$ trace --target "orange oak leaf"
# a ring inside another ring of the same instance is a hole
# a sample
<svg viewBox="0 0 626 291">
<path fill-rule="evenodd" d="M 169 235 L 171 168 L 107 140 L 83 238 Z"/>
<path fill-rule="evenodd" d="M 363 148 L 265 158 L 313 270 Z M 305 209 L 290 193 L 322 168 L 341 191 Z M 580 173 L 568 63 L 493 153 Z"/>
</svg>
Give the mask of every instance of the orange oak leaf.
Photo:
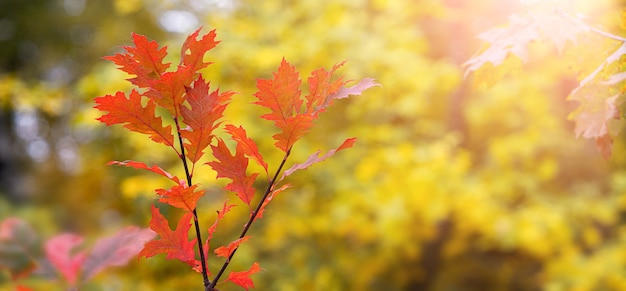
<svg viewBox="0 0 626 291">
<path fill-rule="evenodd" d="M 208 234 L 207 243 L 211 240 L 220 220 L 224 218 L 227 213 L 230 212 L 231 208 L 237 206 L 234 204 L 228 204 L 228 200 L 227 199 L 224 203 L 221 211 L 219 210 L 217 211 L 217 215 L 216 219 L 214 223 L 208 230 Z"/>
<path fill-rule="evenodd" d="M 251 275 L 256 273 L 260 271 L 261 269 L 258 263 L 255 262 L 248 271 L 238 272 L 231 272 L 228 277 L 225 281 L 230 281 L 238 285 L 247 290 L 250 288 L 254 288 L 254 283 L 250 277 Z"/>
<path fill-rule="evenodd" d="M 158 234 L 160 238 L 150 241 L 145 244 L 143 249 L 139 252 L 138 256 L 148 258 L 161 253 L 166 254 L 166 259 L 177 259 L 193 267 L 197 266 L 198 262 L 195 258 L 194 247 L 196 240 L 188 241 L 188 233 L 191 226 L 190 220 L 192 217 L 192 213 L 188 212 L 184 215 L 180 219 L 175 230 L 171 230 L 168 224 L 168 220 L 160 213 L 159 209 L 152 205 L 152 218 L 150 222 L 150 228 Z"/>
<path fill-rule="evenodd" d="M 183 184 L 184 185 L 176 185 L 168 189 L 157 189 L 156 193 L 161 196 L 159 202 L 165 203 L 175 207 L 189 211 L 193 211 L 196 207 L 197 202 L 204 194 L 204 190 L 196 190 L 198 185 L 192 185 L 190 188 Z"/>
<path fill-rule="evenodd" d="M 188 36 L 183 45 L 181 51 L 181 65 L 189 67 L 195 72 L 206 67 L 212 63 L 208 62 L 203 62 L 203 58 L 206 52 L 207 52 L 216 46 L 220 42 L 215 40 L 216 34 L 215 30 L 210 31 L 209 33 L 205 35 L 199 40 L 197 38 L 199 33 L 202 27 L 197 30 Z"/>
<path fill-rule="evenodd" d="M 174 118 L 178 118 L 180 115 L 180 108 L 185 101 L 185 88 L 191 84 L 196 75 L 191 68 L 183 66 L 179 66 L 176 71 L 163 73 L 160 78 L 152 81 L 148 90 L 144 94 L 157 104 L 167 110 Z"/>
<path fill-rule="evenodd" d="M 207 238 L 203 246 L 204 253 L 206 254 L 210 253 L 208 251 L 210 248 L 210 241 L 211 241 L 219 223 L 231 209 L 232 208 L 236 206 L 235 204 L 229 204 L 227 199 L 223 205 L 222 209 L 217 211 L 217 216 L 213 224 L 208 229 L 208 233 Z"/>
<path fill-rule="evenodd" d="M 154 41 L 149 41 L 145 36 L 132 33 L 132 36 L 135 46 L 125 46 L 126 53 L 122 54 L 116 54 L 113 56 L 108 56 L 103 58 L 113 62 L 120 67 L 119 69 L 136 77 L 129 79 L 131 83 L 141 88 L 146 88 L 151 86 L 152 80 L 157 79 L 169 68 L 170 63 L 163 63 L 163 60 L 167 54 L 167 47 L 158 48 L 158 43 Z"/>
<path fill-rule="evenodd" d="M 308 114 L 300 114 L 295 116 L 289 117 L 276 123 L 282 131 L 277 134 L 273 135 L 273 139 L 276 140 L 275 146 L 286 152 L 313 126 L 313 122 L 316 116 Z"/>
<path fill-rule="evenodd" d="M 192 88 L 186 87 L 186 99 L 190 107 L 182 107 L 181 111 L 183 118 L 183 122 L 189 127 L 181 131 L 181 135 L 188 141 L 184 144 L 187 157 L 195 164 L 203 155 L 205 150 L 211 142 L 213 137 L 213 131 L 219 124 L 218 120 L 222 118 L 224 112 L 234 92 L 226 92 L 220 93 L 218 89 L 210 93 L 210 85 L 200 76 L 194 83 Z"/>
<path fill-rule="evenodd" d="M 44 248 L 47 258 L 50 262 L 61 274 L 65 278 L 69 284 L 73 286 L 77 281 L 81 267 L 87 257 L 85 252 L 73 253 L 74 249 L 82 244 L 83 238 L 77 235 L 67 233 L 69 234 L 61 234 L 49 239 L 45 244 Z"/>
<path fill-rule="evenodd" d="M 240 147 L 242 152 L 249 158 L 254 160 L 263 167 L 267 175 L 268 171 L 268 164 L 264 160 L 260 153 L 256 144 L 252 139 L 248 137 L 244 128 L 240 126 L 239 127 L 229 124 L 225 126 L 225 129 L 237 143 L 237 147 Z"/>
<path fill-rule="evenodd" d="M 296 141 L 300 138 L 311 128 L 319 113 L 324 112 L 327 107 L 332 104 L 333 100 L 346 98 L 351 95 L 359 95 L 365 90 L 373 86 L 379 85 L 372 79 L 365 79 L 351 87 L 345 87 L 346 82 L 340 77 L 333 81 L 333 75 L 338 68 L 342 66 L 343 62 L 336 65 L 329 71 L 322 69 L 315 70 L 308 79 L 309 85 L 309 94 L 302 99 L 300 89 L 301 81 L 298 73 L 293 66 L 283 59 L 277 71 L 273 75 L 273 79 L 262 79 L 257 81 L 257 91 L 254 96 L 259 100 L 253 103 L 267 108 L 272 112 L 260 116 L 263 118 L 274 122 L 275 126 L 279 128 L 280 132 L 273 136 L 276 147 L 287 153 Z"/>
<path fill-rule="evenodd" d="M 217 160 L 206 163 L 212 167 L 217 173 L 217 178 L 229 178 L 232 182 L 226 185 L 225 189 L 233 192 L 245 203 L 250 206 L 251 201 L 254 195 L 255 190 L 253 184 L 259 173 L 254 173 L 250 175 L 246 175 L 248 161 L 242 150 L 237 150 L 234 157 L 222 139 L 218 138 L 218 142 L 216 146 L 211 146 L 214 158 Z"/>
<path fill-rule="evenodd" d="M 313 154 L 309 156 L 305 162 L 294 165 L 283 173 L 281 180 L 286 177 L 298 170 L 302 170 L 307 168 L 311 166 L 312 164 L 324 161 L 326 159 L 334 155 L 335 153 L 344 149 L 352 147 L 356 141 L 356 138 L 349 138 L 344 141 L 338 148 L 330 150 L 324 155 L 320 156 L 321 152 L 319 150 Z"/>
<path fill-rule="evenodd" d="M 217 248 L 214 252 L 218 257 L 222 257 L 229 258 L 233 251 L 238 248 L 240 244 L 246 241 L 250 238 L 249 236 L 245 236 L 232 242 L 226 246 L 222 246 Z"/>
<path fill-rule="evenodd" d="M 178 177 L 174 176 L 168 172 L 156 165 L 149 166 L 144 163 L 130 160 L 119 162 L 121 161 L 112 161 L 107 163 L 107 165 L 114 165 L 130 167 L 137 169 L 144 169 L 163 176 L 166 177 L 174 182 L 178 185 L 182 185 L 184 182 L 179 179 Z"/>
<path fill-rule="evenodd" d="M 313 114 L 314 112 L 323 111 L 332 101 L 332 99 L 327 98 L 337 93 L 346 82 L 342 80 L 343 78 L 341 77 L 334 81 L 332 79 L 334 72 L 346 62 L 337 63 L 330 71 L 326 71 L 323 67 L 312 72 L 310 77 L 308 78 L 309 88 L 309 93 L 305 98 L 307 101 L 307 106 L 308 113 Z"/>
<path fill-rule="evenodd" d="M 302 120 L 298 120 L 298 127 L 293 127 L 294 117 L 298 114 L 302 107 L 302 103 L 300 87 L 302 82 L 299 77 L 299 73 L 295 69 L 295 67 L 291 65 L 283 58 L 277 72 L 273 73 L 273 79 L 262 79 L 257 81 L 258 92 L 254 94 L 259 100 L 253 103 L 270 109 L 271 113 L 260 116 L 267 120 L 274 121 L 276 127 L 280 128 L 282 132 L 274 136 L 278 148 L 286 152 L 288 151 L 301 135 L 301 132 L 305 131 L 312 125 L 311 122 L 302 122 Z M 293 130 L 300 131 L 294 135 Z"/>
<path fill-rule="evenodd" d="M 109 126 L 115 124 L 124 124 L 124 127 L 132 131 L 150 135 L 150 139 L 158 143 L 164 144 L 170 147 L 174 148 L 173 136 L 171 126 L 163 126 L 161 117 L 155 116 L 156 104 L 149 99 L 145 107 L 142 106 L 142 98 L 136 90 L 132 90 L 127 99 L 123 92 L 118 92 L 114 95 L 106 95 L 95 99 L 96 104 L 95 108 L 101 111 L 108 113 L 96 119 Z"/>
</svg>

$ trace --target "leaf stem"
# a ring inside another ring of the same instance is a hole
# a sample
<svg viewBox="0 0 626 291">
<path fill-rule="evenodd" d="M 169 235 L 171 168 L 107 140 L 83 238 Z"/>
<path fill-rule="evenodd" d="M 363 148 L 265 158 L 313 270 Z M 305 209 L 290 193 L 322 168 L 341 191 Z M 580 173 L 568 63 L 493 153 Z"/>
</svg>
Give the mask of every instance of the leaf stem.
<svg viewBox="0 0 626 291">
<path fill-rule="evenodd" d="M 263 196 L 258 203 L 254 211 L 252 212 L 239 237 L 239 239 L 244 238 L 259 212 L 265 201 L 273 189 L 278 177 L 282 170 L 291 152 L 291 147 L 286 152 L 281 162 L 272 179 L 269 183 L 267 188 Z M 238 246 L 232 252 L 228 258 L 227 258 L 219 271 L 213 280 L 212 285 L 211 283 L 208 290 L 215 290 L 213 289 L 228 266 L 231 260 L 235 254 L 238 249 Z"/>
<path fill-rule="evenodd" d="M 208 278 L 208 274 L 203 246 L 198 217 L 196 208 L 194 208 L 192 212 L 193 214 L 194 223 L 199 254 L 201 263 L 203 280 L 203 284 L 205 288 L 205 291 L 210 291 L 214 289 L 210 285 L 214 286 Z M 183 164 L 187 182 L 189 188 L 193 185 L 192 180 L 192 174 L 189 169 L 185 154 L 185 149 L 183 144 L 183 140 L 181 134 L 181 129 L 177 118 L 174 116 L 174 121 L 176 125 L 179 144 L 181 150 L 181 154 L 179 156 Z"/>
</svg>

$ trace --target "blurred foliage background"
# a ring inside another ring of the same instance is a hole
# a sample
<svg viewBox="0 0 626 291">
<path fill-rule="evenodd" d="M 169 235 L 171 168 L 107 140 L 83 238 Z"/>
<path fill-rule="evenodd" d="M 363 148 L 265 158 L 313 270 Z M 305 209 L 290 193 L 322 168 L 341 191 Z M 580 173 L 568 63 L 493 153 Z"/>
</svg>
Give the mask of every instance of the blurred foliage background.
<svg viewBox="0 0 626 291">
<path fill-rule="evenodd" d="M 259 290 L 626 290 L 626 150 L 623 137 L 617 138 L 613 159 L 604 161 L 592 142 L 576 139 L 568 115 L 577 105 L 565 99 L 582 71 L 567 65 L 597 67 L 597 43 L 584 38 L 576 53 L 555 58 L 555 48 L 546 44 L 522 70 L 489 89 L 472 87 L 470 79 L 464 79 L 461 64 L 482 46 L 474 35 L 506 21 L 509 14 L 525 10 L 517 1 L 470 0 L 299 0 L 123 0 L 101 1 L 75 0 L 3 0 L 0 6 L 0 220 L 13 215 L 29 221 L 44 237 L 69 230 L 94 239 L 130 224 L 146 227 L 155 189 L 166 183 L 158 177 L 129 169 L 105 167 L 106 161 L 132 159 L 176 168 L 176 157 L 142 136 L 127 133 L 119 127 L 108 128 L 94 120 L 93 97 L 128 89 L 125 75 L 100 57 L 120 51 L 121 46 L 130 44 L 132 31 L 171 47 L 173 63 L 186 35 L 200 26 L 217 31 L 221 44 L 209 54 L 213 64 L 204 73 L 214 86 L 239 92 L 226 115 L 228 120 L 245 126 L 275 169 L 282 156 L 273 147 L 271 124 L 257 121 L 260 111 L 251 104 L 257 78 L 268 78 L 284 56 L 307 76 L 311 70 L 348 60 L 341 72 L 349 79 L 374 78 L 384 87 L 369 89 L 363 96 L 340 102 L 322 117 L 316 129 L 296 145 L 291 161 L 302 161 L 313 151 L 337 146 L 345 137 L 358 136 L 357 146 L 290 178 L 294 186 L 276 198 L 230 266 L 231 270 L 244 270 L 257 260 L 265 270 L 253 276 Z M 97 276 L 84 290 L 200 290 L 202 278 L 181 263 L 159 257 L 138 261 Z M 561 1 L 561 8 L 585 15 L 589 23 L 624 36 L 619 1 Z M 212 224 L 215 212 L 230 194 L 222 192 L 209 167 L 200 179 L 209 191 L 198 207 L 203 226 Z M 226 218 L 213 244 L 226 243 L 237 235 L 246 217 L 244 206 Z M 0 271 L 0 291 L 14 288 L 7 273 Z M 34 281 L 35 286 L 55 291 L 54 283 Z M 235 285 L 222 285 L 220 290 L 238 290 Z M 214 269 L 222 263 L 214 259 L 209 263 Z"/>
</svg>

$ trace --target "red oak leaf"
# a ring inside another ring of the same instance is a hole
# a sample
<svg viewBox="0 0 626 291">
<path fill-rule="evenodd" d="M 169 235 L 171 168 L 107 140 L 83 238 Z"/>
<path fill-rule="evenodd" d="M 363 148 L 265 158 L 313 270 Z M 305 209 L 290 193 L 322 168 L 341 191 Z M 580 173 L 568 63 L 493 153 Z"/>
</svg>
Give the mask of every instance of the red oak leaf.
<svg viewBox="0 0 626 291">
<path fill-rule="evenodd" d="M 220 93 L 218 89 L 210 93 L 210 85 L 200 76 L 194 83 L 192 88 L 185 87 L 187 95 L 186 99 L 190 107 L 182 107 L 181 112 L 183 117 L 183 121 L 189 128 L 180 133 L 188 141 L 185 143 L 186 155 L 195 164 L 203 155 L 205 150 L 211 142 L 213 136 L 212 131 L 219 125 L 218 121 L 222 116 L 234 92 L 226 92 Z"/>
<path fill-rule="evenodd" d="M 260 271 L 261 269 L 258 263 L 255 262 L 248 271 L 238 272 L 231 272 L 228 277 L 225 281 L 230 281 L 246 289 L 247 290 L 250 288 L 254 288 L 254 283 L 250 278 L 251 275 L 256 273 Z"/>
<path fill-rule="evenodd" d="M 273 135 L 273 139 L 276 140 L 275 146 L 286 152 L 290 149 L 293 145 L 298 140 L 313 126 L 313 122 L 316 116 L 308 114 L 300 114 L 295 116 L 286 118 L 286 120 L 277 122 L 277 125 L 283 130 L 277 134 Z"/>
<path fill-rule="evenodd" d="M 189 211 L 193 211 L 196 207 L 197 202 L 204 194 L 204 190 L 200 190 L 196 191 L 197 185 L 192 185 L 190 188 L 185 185 L 176 185 L 167 190 L 163 189 L 157 189 L 156 193 L 161 196 L 158 202 L 166 203 L 172 206 Z"/>
<path fill-rule="evenodd" d="M 145 36 L 132 33 L 132 36 L 135 47 L 125 46 L 126 54 L 117 54 L 105 57 L 105 59 L 109 60 L 120 66 L 121 70 L 137 77 L 128 80 L 133 84 L 141 88 L 146 88 L 151 86 L 152 80 L 157 79 L 169 68 L 169 63 L 163 63 L 163 59 L 167 54 L 167 47 L 158 48 L 158 44 L 154 41 L 149 41 Z"/>
<path fill-rule="evenodd" d="M 244 155 L 243 151 L 237 150 L 234 156 L 233 156 L 223 140 L 218 138 L 218 144 L 215 146 L 211 146 L 216 161 L 207 162 L 217 173 L 217 178 L 229 178 L 232 182 L 226 185 L 225 189 L 232 191 L 244 202 L 249 206 L 255 191 L 253 184 L 259 173 L 254 173 L 250 175 L 246 175 L 248 160 Z"/>
<path fill-rule="evenodd" d="M 330 150 L 324 156 L 320 156 L 321 151 L 318 151 L 308 157 L 308 158 L 304 163 L 296 164 L 284 172 L 281 180 L 286 177 L 290 175 L 295 171 L 305 169 L 315 163 L 321 162 L 328 158 L 332 156 L 337 152 L 344 149 L 352 147 L 356 141 L 356 138 L 349 138 L 344 141 L 338 148 Z"/>
<path fill-rule="evenodd" d="M 366 78 L 360 81 L 355 86 L 345 87 L 348 82 L 342 81 L 343 77 L 340 77 L 333 81 L 332 78 L 336 70 L 342 66 L 345 62 L 336 64 L 329 72 L 322 68 L 314 71 L 308 79 L 309 85 L 309 94 L 305 97 L 307 100 L 307 112 L 311 114 L 317 114 L 325 111 L 326 108 L 331 105 L 334 100 L 347 98 L 351 95 L 359 95 L 365 90 L 371 87 L 380 85 L 371 78 Z"/>
<path fill-rule="evenodd" d="M 178 118 L 180 115 L 180 108 L 185 100 L 184 95 L 186 87 L 190 85 L 195 77 L 195 73 L 189 67 L 179 66 L 177 70 L 172 72 L 167 72 L 161 75 L 161 77 L 151 82 L 150 88 L 144 95 L 148 97 L 157 104 L 167 110 L 174 118 Z"/>
<path fill-rule="evenodd" d="M 321 111 L 331 103 L 332 99 L 328 99 L 328 96 L 331 96 L 337 93 L 345 83 L 341 77 L 334 81 L 332 79 L 334 72 L 346 62 L 341 63 L 337 64 L 329 71 L 327 71 L 323 68 L 313 71 L 308 79 L 309 87 L 309 94 L 305 98 L 307 101 L 307 106 L 308 113 L 313 114 L 314 112 Z"/>
<path fill-rule="evenodd" d="M 255 160 L 258 164 L 262 166 L 268 174 L 268 164 L 266 163 L 261 155 L 255 142 L 247 136 L 245 129 L 242 127 L 236 127 L 233 125 L 229 124 L 225 126 L 225 129 L 237 143 L 237 147 L 240 147 L 242 152 L 249 158 Z"/>
<path fill-rule="evenodd" d="M 124 127 L 130 130 L 148 135 L 155 142 L 164 144 L 170 147 L 174 148 L 173 138 L 171 126 L 163 126 L 161 117 L 155 116 L 156 104 L 149 99 L 145 107 L 142 106 L 141 97 L 136 90 L 132 90 L 128 99 L 123 92 L 118 92 L 114 95 L 106 95 L 95 99 L 96 104 L 95 108 L 108 113 L 96 119 L 109 126 L 113 124 L 124 124 Z"/>
<path fill-rule="evenodd" d="M 201 69 L 206 67 L 212 63 L 203 62 L 203 58 L 204 54 L 216 46 L 220 42 L 215 40 L 216 34 L 215 30 L 210 31 L 209 33 L 205 35 L 199 40 L 197 40 L 197 36 L 202 28 L 200 28 L 188 36 L 182 47 L 181 52 L 181 65 L 189 67 L 195 72 Z"/>
<path fill-rule="evenodd" d="M 350 95 L 359 95 L 363 91 L 373 86 L 379 85 L 372 79 L 365 79 L 351 87 L 343 87 L 347 83 L 340 77 L 333 82 L 333 73 L 344 63 L 337 64 L 329 71 L 322 69 L 315 70 L 308 79 L 309 83 L 309 94 L 304 98 L 307 102 L 303 105 L 300 88 L 301 83 L 298 72 L 284 58 L 277 71 L 273 75 L 273 79 L 257 80 L 256 104 L 268 108 L 271 112 L 260 116 L 265 119 L 273 121 L 276 127 L 280 129 L 279 133 L 273 136 L 276 147 L 286 152 L 290 150 L 294 143 L 311 128 L 319 113 L 323 112 L 336 99 L 346 98 Z"/>
<path fill-rule="evenodd" d="M 234 204 L 228 204 L 228 200 L 226 200 L 223 205 L 223 207 L 221 211 L 217 211 L 217 215 L 216 219 L 214 223 L 208 230 L 208 235 L 207 244 L 212 238 L 214 233 L 220 220 L 224 218 L 227 213 L 229 212 L 232 207 L 237 206 Z"/>
<path fill-rule="evenodd" d="M 222 257 L 229 258 L 233 251 L 238 248 L 240 244 L 246 241 L 250 238 L 249 236 L 245 236 L 232 242 L 226 246 L 222 246 L 216 249 L 215 249 L 214 253 L 219 257 Z"/>
<path fill-rule="evenodd" d="M 141 229 L 134 226 L 130 226 L 109 237 L 98 240 L 93 248 L 90 252 L 82 268 L 83 280 L 88 280 L 109 266 L 123 266 L 133 257 L 137 255 L 147 241 L 153 239 L 156 234 L 151 229 Z"/>
<path fill-rule="evenodd" d="M 45 244 L 45 250 L 46 256 L 52 265 L 57 269 L 70 285 L 74 285 L 77 281 L 78 276 L 82 265 L 86 258 L 87 258 L 85 252 L 79 252 L 73 254 L 73 250 L 83 243 L 83 238 L 74 234 L 61 234 L 49 239 Z"/>
<path fill-rule="evenodd" d="M 174 176 L 156 165 L 148 166 L 144 163 L 130 160 L 119 162 L 121 161 L 112 161 L 107 163 L 107 165 L 116 165 L 130 167 L 137 169 L 144 169 L 163 176 L 173 181 L 178 185 L 184 184 L 178 177 Z"/>
<path fill-rule="evenodd" d="M 278 128 L 281 129 L 281 133 L 274 136 L 278 148 L 287 152 L 300 136 L 291 132 L 295 129 L 300 129 L 300 131 L 306 131 L 311 125 L 307 122 L 299 122 L 299 126 L 309 126 L 305 129 L 295 128 L 285 128 L 293 123 L 289 122 L 301 111 L 302 103 L 300 87 L 302 82 L 299 78 L 299 73 L 284 58 L 277 71 L 273 75 L 273 79 L 261 80 L 256 81 L 258 90 L 255 94 L 258 100 L 255 104 L 271 109 L 271 113 L 262 115 L 262 118 L 273 121 Z"/>
<path fill-rule="evenodd" d="M 143 248 L 137 256 L 148 258 L 161 253 L 166 254 L 166 259 L 177 259 L 195 268 L 198 263 L 195 258 L 194 247 L 196 240 L 188 241 L 188 233 L 191 226 L 190 220 L 193 214 L 189 212 L 182 216 L 175 230 L 171 230 L 168 224 L 168 220 L 160 213 L 159 209 L 152 205 L 152 218 L 150 222 L 150 228 L 159 235 L 159 239 L 152 240 L 145 244 Z"/>
</svg>

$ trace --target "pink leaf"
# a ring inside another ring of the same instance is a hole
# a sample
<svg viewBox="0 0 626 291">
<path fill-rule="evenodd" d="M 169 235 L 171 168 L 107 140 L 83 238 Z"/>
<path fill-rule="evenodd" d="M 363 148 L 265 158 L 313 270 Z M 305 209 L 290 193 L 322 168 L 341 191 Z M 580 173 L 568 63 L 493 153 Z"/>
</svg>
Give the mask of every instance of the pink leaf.
<svg viewBox="0 0 626 291">
<path fill-rule="evenodd" d="M 310 156 L 304 163 L 296 164 L 284 172 L 281 180 L 290 175 L 295 171 L 305 169 L 312 165 L 312 164 L 320 162 L 332 156 L 339 151 L 347 148 L 352 147 L 356 140 L 356 138 L 349 138 L 344 141 L 338 148 L 331 150 L 324 155 L 320 156 L 321 151 L 318 151 Z"/>
<path fill-rule="evenodd" d="M 144 246 L 144 244 L 154 238 L 157 235 L 152 230 L 139 228 L 134 226 L 131 226 L 121 230 L 112 236 L 98 240 L 87 258 L 82 268 L 84 280 L 88 280 L 109 266 L 122 266 L 126 264 L 129 259 L 137 255 Z"/>
<path fill-rule="evenodd" d="M 45 252 L 48 259 L 53 266 L 60 272 L 70 285 L 74 285 L 76 284 L 80 269 L 86 258 L 86 254 L 83 252 L 72 254 L 73 250 L 83 243 L 83 237 L 73 234 L 61 234 L 49 239 L 45 244 Z"/>
<path fill-rule="evenodd" d="M 342 99 L 347 98 L 351 95 L 360 95 L 365 90 L 374 86 L 381 86 L 380 84 L 376 83 L 374 79 L 370 78 L 365 78 L 355 85 L 350 87 L 342 87 L 338 92 L 333 95 L 328 97 L 326 101 L 320 108 L 324 108 L 328 106 L 333 100 L 338 99 Z"/>
</svg>

